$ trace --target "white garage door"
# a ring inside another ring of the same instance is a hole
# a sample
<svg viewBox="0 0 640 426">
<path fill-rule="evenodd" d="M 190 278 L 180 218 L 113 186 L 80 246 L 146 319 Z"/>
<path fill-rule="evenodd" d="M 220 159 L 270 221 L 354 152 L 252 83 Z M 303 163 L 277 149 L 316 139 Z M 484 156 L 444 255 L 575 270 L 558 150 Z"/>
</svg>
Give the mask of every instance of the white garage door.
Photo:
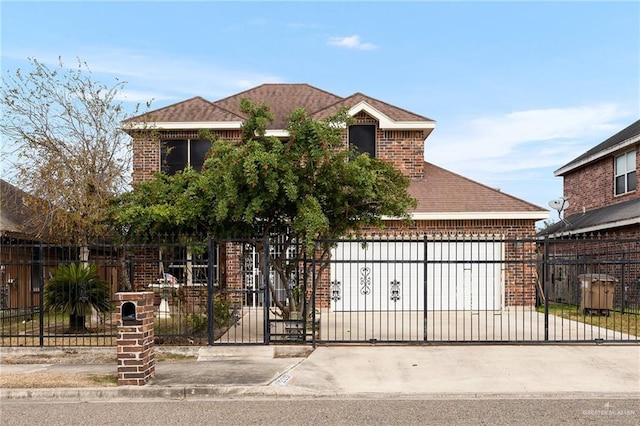
<svg viewBox="0 0 640 426">
<path fill-rule="evenodd" d="M 488 241 L 466 241 L 442 242 L 370 242 L 365 245 L 358 242 L 341 242 L 332 250 L 331 279 L 332 310 L 339 311 L 421 311 L 425 308 L 431 311 L 454 310 L 500 310 L 502 297 L 502 280 L 501 263 L 503 259 L 503 243 Z"/>
</svg>

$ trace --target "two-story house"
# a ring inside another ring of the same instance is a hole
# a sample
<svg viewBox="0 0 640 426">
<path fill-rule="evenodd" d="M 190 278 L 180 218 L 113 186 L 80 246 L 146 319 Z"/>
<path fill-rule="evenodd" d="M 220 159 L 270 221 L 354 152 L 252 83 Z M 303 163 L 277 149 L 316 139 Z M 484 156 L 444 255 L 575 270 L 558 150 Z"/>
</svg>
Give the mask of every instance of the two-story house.
<svg viewBox="0 0 640 426">
<path fill-rule="evenodd" d="M 241 128 L 245 116 L 240 110 L 240 101 L 246 97 L 256 104 L 267 103 L 275 118 L 267 130 L 267 134 L 284 139 L 288 137 L 286 126 L 288 116 L 296 108 L 304 108 L 312 118 L 322 119 L 345 107 L 355 122 L 343 133 L 345 146 L 354 145 L 362 152 L 389 162 L 412 180 L 408 191 L 419 201 L 412 213 L 413 225 L 408 225 L 387 217 L 387 226 L 381 232 L 391 234 L 400 230 L 425 235 L 445 234 L 461 239 L 455 248 L 442 250 L 443 243 L 434 242 L 433 251 L 446 252 L 460 261 L 490 254 L 498 262 L 515 255 L 512 250 L 526 250 L 529 255 L 534 251 L 534 244 L 523 246 L 503 243 L 499 238 L 509 239 L 535 236 L 535 222 L 548 217 L 547 210 L 434 165 L 424 159 L 424 143 L 435 127 L 434 120 L 360 93 L 342 97 L 306 84 L 264 84 L 223 99 L 211 101 L 196 97 L 152 111 L 144 117 L 135 117 L 127 121 L 127 128 L 134 129 L 146 118 L 151 118 L 145 125 L 154 129 L 153 133 L 132 132 L 134 155 L 133 182 L 151 178 L 157 172 L 174 173 L 189 165 L 196 169 L 201 167 L 211 144 L 197 137 L 200 129 L 209 129 L 221 139 L 240 140 Z M 454 302 L 457 309 L 487 308 L 496 309 L 511 305 L 532 305 L 535 300 L 535 279 L 533 270 L 501 270 L 500 265 L 482 273 L 482 294 L 460 301 L 454 301 L 454 294 L 431 298 L 437 301 L 429 308 L 435 310 L 451 309 Z M 366 248 L 355 249 L 346 243 L 340 243 L 333 252 L 334 257 L 353 255 L 353 250 L 370 250 L 357 255 L 370 258 L 386 251 L 377 249 L 373 243 Z M 349 277 L 356 273 L 342 268 L 340 274 L 332 270 L 331 282 L 349 286 Z M 484 240 L 481 251 L 465 249 L 464 236 L 472 236 L 477 240 Z M 357 309 L 362 301 L 356 298 L 367 296 L 359 293 L 351 301 L 341 297 L 342 309 Z M 385 309 L 385 301 L 373 308 Z M 416 277 L 423 271 L 415 271 Z"/>
<path fill-rule="evenodd" d="M 569 206 L 564 212 L 564 219 L 545 230 L 542 235 L 571 235 L 598 232 L 602 233 L 640 235 L 640 194 L 639 188 L 640 150 L 640 120 L 638 120 L 555 171 L 555 176 L 562 177 L 564 198 L 568 201 Z"/>
<path fill-rule="evenodd" d="M 551 283 L 549 293 L 551 298 L 561 301 L 578 304 L 581 298 L 580 286 L 590 285 L 580 280 L 589 274 L 593 277 L 605 276 L 610 280 L 615 280 L 614 305 L 620 307 L 637 305 L 640 298 L 640 268 L 637 262 L 640 258 L 640 198 L 638 170 L 640 166 L 640 119 L 610 137 L 555 171 L 555 175 L 563 178 L 563 197 L 568 205 L 562 220 L 550 226 L 539 234 L 547 243 L 547 255 L 553 261 L 547 281 Z"/>
</svg>

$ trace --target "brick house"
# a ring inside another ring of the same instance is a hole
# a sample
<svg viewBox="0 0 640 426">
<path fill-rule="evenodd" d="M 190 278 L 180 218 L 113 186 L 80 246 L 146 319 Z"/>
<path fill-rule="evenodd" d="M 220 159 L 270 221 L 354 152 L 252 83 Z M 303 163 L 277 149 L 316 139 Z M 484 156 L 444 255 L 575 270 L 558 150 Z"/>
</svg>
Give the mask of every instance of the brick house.
<svg viewBox="0 0 640 426">
<path fill-rule="evenodd" d="M 355 121 L 344 133 L 344 146 L 355 145 L 359 151 L 389 162 L 411 179 L 409 191 L 418 201 L 417 208 L 411 212 L 414 222 L 409 226 L 393 219 L 388 220 L 383 233 L 405 232 L 467 236 L 489 240 L 497 235 L 506 239 L 531 237 L 535 235 L 535 222 L 548 216 L 547 210 L 429 163 L 424 158 L 424 143 L 435 127 L 435 121 L 426 117 L 359 93 L 346 97 L 341 97 L 306 84 L 265 84 L 217 101 L 211 101 L 196 97 L 148 113 L 154 134 L 135 131 L 142 120 L 142 116 L 126 120 L 134 141 L 133 182 L 149 179 L 158 171 L 173 173 L 183 168 L 188 164 L 197 169 L 201 167 L 210 144 L 198 138 L 199 129 L 208 129 L 224 140 L 240 140 L 242 123 L 245 118 L 239 107 L 241 99 L 248 98 L 256 104 L 267 103 L 275 118 L 267 129 L 267 135 L 287 139 L 286 120 L 294 108 L 304 108 L 313 119 L 324 119 L 345 106 Z M 535 301 L 535 273 L 533 269 L 525 271 L 497 271 L 494 282 L 490 283 L 500 295 L 492 309 L 514 305 L 532 305 Z M 502 259 L 518 255 L 512 248 L 504 248 L 508 244 L 495 243 Z M 534 244 L 517 248 L 533 254 Z M 343 251 L 338 247 L 333 256 L 340 256 Z M 448 306 L 434 306 L 433 309 L 446 309 Z M 326 300 L 320 304 L 326 307 Z"/>
<path fill-rule="evenodd" d="M 40 215 L 36 214 L 33 208 L 29 206 L 30 195 L 8 182 L 0 178 L 0 302 L 0 311 L 12 309 L 24 309 L 38 306 L 40 284 L 38 271 L 34 264 L 40 253 L 30 244 L 34 241 L 38 241 L 43 225 L 39 219 Z"/>
<path fill-rule="evenodd" d="M 637 263 L 640 258 L 640 198 L 638 170 L 640 166 L 640 119 L 623 129 L 555 171 L 555 175 L 563 178 L 563 197 L 569 204 L 564 213 L 563 219 L 540 232 L 539 236 L 549 241 L 549 256 L 554 258 L 557 264 L 552 267 L 552 292 L 556 299 L 577 304 L 580 297 L 580 274 L 605 274 L 616 279 L 614 305 L 621 306 L 637 304 L 640 299 L 640 267 Z"/>
<path fill-rule="evenodd" d="M 0 311 L 11 310 L 39 309 L 41 292 L 53 270 L 60 264 L 75 261 L 79 258 L 79 246 L 74 242 L 70 243 L 62 241 L 48 226 L 39 207 L 35 207 L 41 200 L 0 178 Z M 99 265 L 99 276 L 111 284 L 114 292 L 117 287 L 116 268 L 110 264 L 111 256 L 104 254 L 99 247 L 91 250 L 90 259 Z"/>
<path fill-rule="evenodd" d="M 640 162 L 640 119 L 571 161 L 554 172 L 555 176 L 562 177 L 564 198 L 570 203 L 564 214 L 564 220 L 549 227 L 541 235 L 572 235 L 593 232 L 602 232 L 640 236 L 640 193 L 637 189 L 638 185 Z"/>
</svg>

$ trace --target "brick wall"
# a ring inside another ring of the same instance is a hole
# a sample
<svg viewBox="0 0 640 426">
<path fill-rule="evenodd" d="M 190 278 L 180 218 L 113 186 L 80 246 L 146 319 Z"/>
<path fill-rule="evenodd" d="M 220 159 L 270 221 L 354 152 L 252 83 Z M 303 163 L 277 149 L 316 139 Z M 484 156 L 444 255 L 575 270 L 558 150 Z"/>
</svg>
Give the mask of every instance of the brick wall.
<svg viewBox="0 0 640 426">
<path fill-rule="evenodd" d="M 377 157 L 390 163 L 406 176 L 413 178 L 422 178 L 424 173 L 424 139 L 422 131 L 404 130 L 383 130 L 377 127 L 376 138 Z M 133 150 L 133 182 L 151 179 L 154 173 L 160 170 L 161 162 L 161 140 L 172 139 L 193 139 L 199 137 L 197 130 L 176 130 L 155 132 L 151 135 L 134 137 Z M 239 141 L 242 133 L 238 130 L 220 130 L 211 132 L 222 139 Z M 378 125 L 377 121 L 364 112 L 360 112 L 355 117 L 355 124 L 365 124 Z M 344 146 L 348 147 L 348 133 L 346 130 L 343 135 Z"/>
<path fill-rule="evenodd" d="M 117 293 L 118 307 L 116 317 L 118 324 L 117 355 L 117 363 L 118 385 L 145 385 L 155 374 L 154 331 L 154 317 L 153 292 L 127 292 L 125 293 Z M 122 314 L 122 306 L 126 303 L 132 303 L 135 307 L 135 320 L 123 321 Z"/>
<path fill-rule="evenodd" d="M 605 234 L 555 240 L 551 239 L 548 243 L 549 258 L 554 262 L 555 267 L 561 266 L 565 277 L 566 284 L 578 298 L 571 301 L 577 304 L 580 300 L 578 274 L 606 274 L 615 278 L 613 303 L 615 309 L 624 305 L 628 308 L 640 308 L 640 241 L 638 237 L 640 233 L 640 225 L 635 225 L 627 227 L 620 228 L 616 234 Z"/>
<path fill-rule="evenodd" d="M 424 139 L 422 131 L 404 130 L 384 130 L 376 127 L 376 157 L 386 161 L 391 164 L 404 175 L 411 178 L 422 178 L 424 174 Z M 378 121 L 363 111 L 354 116 L 355 124 L 364 125 L 374 125 L 378 126 Z M 346 149 L 348 146 L 348 131 L 343 132 L 343 143 Z"/>
<path fill-rule="evenodd" d="M 572 214 L 583 212 L 583 208 L 587 211 L 624 201 L 637 198 L 640 198 L 640 190 L 622 195 L 616 196 L 614 190 L 615 156 L 608 156 L 589 165 L 566 174 L 563 181 L 564 189 L 564 197 L 568 199 L 571 204 L 565 213 L 567 217 Z M 636 160 L 636 170 L 640 170 L 640 152 L 637 151 Z M 640 179 L 640 173 L 637 173 L 637 179 Z M 636 186 L 640 189 L 640 184 Z"/>
<path fill-rule="evenodd" d="M 160 267 L 160 251 L 158 247 L 147 247 L 143 248 L 136 248 L 134 253 L 133 262 L 133 275 L 132 284 L 134 291 L 143 291 L 149 288 L 149 285 L 156 282 L 160 278 L 162 278 Z"/>
<path fill-rule="evenodd" d="M 156 172 L 160 171 L 161 165 L 161 140 L 174 139 L 195 139 L 199 138 L 199 130 L 173 130 L 171 131 L 164 131 L 154 132 L 151 134 L 134 136 L 133 147 L 133 182 L 151 179 Z M 241 130 L 218 130 L 210 132 L 219 138 L 227 140 L 241 140 Z"/>
<path fill-rule="evenodd" d="M 446 234 L 451 233 L 459 235 L 471 235 L 475 234 L 490 235 L 500 235 L 509 238 L 515 238 L 516 236 L 520 238 L 533 237 L 535 234 L 535 220 L 515 219 L 480 219 L 476 220 L 416 220 L 409 224 L 398 221 L 387 222 L 385 225 L 385 230 L 392 231 L 398 231 L 414 233 L 427 233 Z M 368 232 L 379 232 L 379 230 L 372 230 Z"/>
</svg>

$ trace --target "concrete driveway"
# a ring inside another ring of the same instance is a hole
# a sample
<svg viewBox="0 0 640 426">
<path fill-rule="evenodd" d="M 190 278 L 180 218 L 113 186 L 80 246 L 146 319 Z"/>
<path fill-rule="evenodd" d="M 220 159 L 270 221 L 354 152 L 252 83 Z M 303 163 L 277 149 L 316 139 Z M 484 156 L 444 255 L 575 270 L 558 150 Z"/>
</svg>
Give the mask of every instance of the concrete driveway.
<svg viewBox="0 0 640 426">
<path fill-rule="evenodd" d="M 595 341 L 620 342 L 640 342 L 637 336 L 617 330 L 612 330 L 556 316 L 550 314 L 547 327 L 544 315 L 530 308 L 513 307 L 502 311 L 446 311 L 428 312 L 425 319 L 422 312 L 331 312 L 324 310 L 319 313 L 320 331 L 316 339 L 321 343 L 360 343 L 383 342 L 427 343 L 450 342 L 511 342 L 520 343 L 549 341 L 554 342 L 591 342 Z M 258 308 L 245 308 L 240 321 L 219 339 L 218 343 L 264 343 L 264 328 L 263 311 Z M 287 340 L 284 324 L 280 323 L 271 329 L 271 333 L 279 333 L 285 335 L 282 339 Z M 271 313 L 272 319 L 278 319 Z M 309 333 L 307 340 L 312 339 Z"/>
</svg>

